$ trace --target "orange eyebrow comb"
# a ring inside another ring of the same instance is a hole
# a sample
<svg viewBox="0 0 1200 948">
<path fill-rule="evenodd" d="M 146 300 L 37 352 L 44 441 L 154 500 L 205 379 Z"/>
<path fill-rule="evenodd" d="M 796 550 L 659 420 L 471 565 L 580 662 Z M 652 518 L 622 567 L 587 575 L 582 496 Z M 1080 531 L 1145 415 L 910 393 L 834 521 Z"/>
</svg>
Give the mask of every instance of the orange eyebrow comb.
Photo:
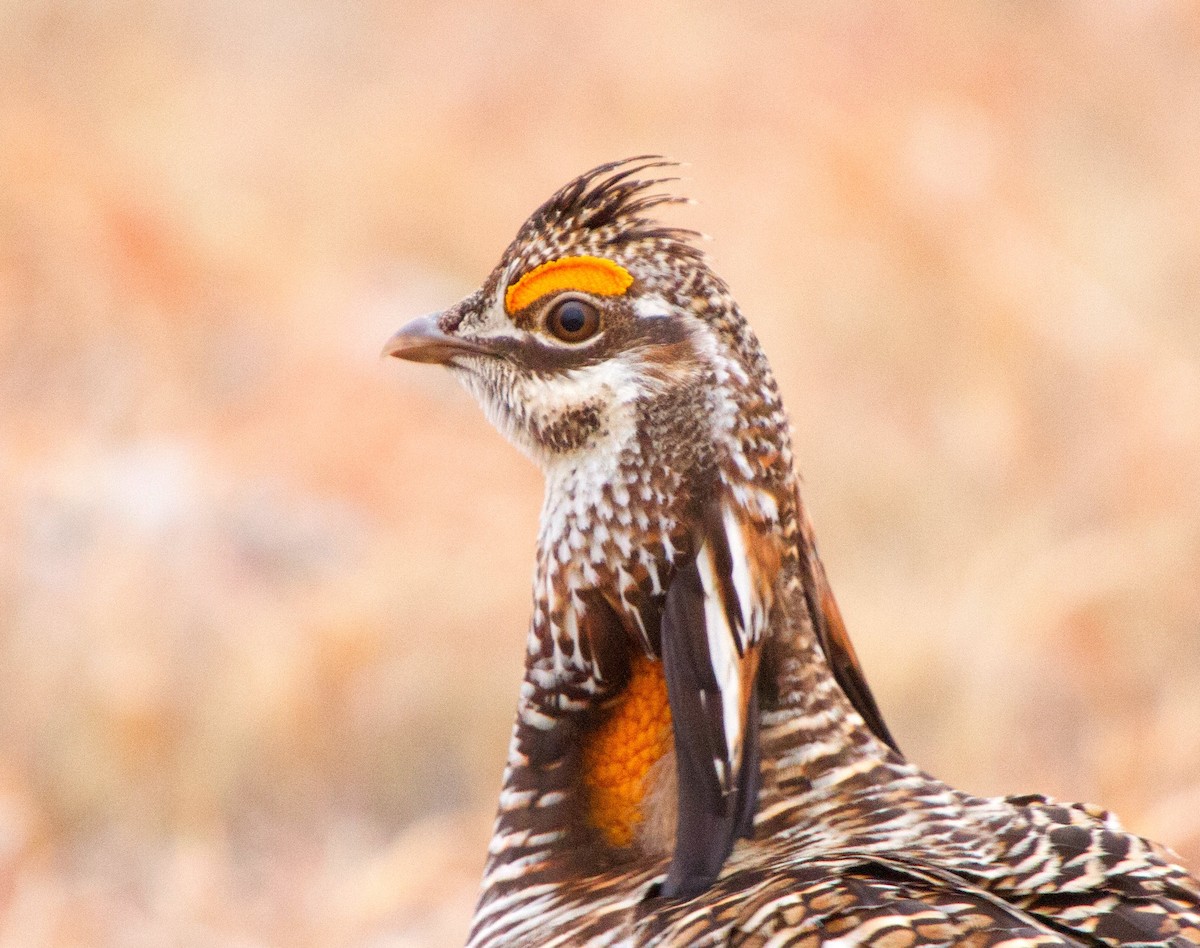
<svg viewBox="0 0 1200 948">
<path fill-rule="evenodd" d="M 526 307 L 547 294 L 564 290 L 574 290 L 600 296 L 623 295 L 633 281 L 633 277 L 625 268 L 610 260 L 593 256 L 581 255 L 561 258 L 544 263 L 527 272 L 507 289 L 505 297 L 505 308 L 510 315 Z"/>
</svg>

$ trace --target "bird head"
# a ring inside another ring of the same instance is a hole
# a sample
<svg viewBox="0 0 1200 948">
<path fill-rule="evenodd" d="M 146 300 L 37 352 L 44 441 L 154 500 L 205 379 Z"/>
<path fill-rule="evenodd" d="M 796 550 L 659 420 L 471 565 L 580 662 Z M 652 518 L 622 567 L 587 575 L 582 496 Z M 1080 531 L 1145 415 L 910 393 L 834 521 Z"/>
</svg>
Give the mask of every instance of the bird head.
<svg viewBox="0 0 1200 948">
<path fill-rule="evenodd" d="M 708 268 L 691 231 L 663 226 L 647 214 L 653 208 L 686 200 L 654 189 L 673 178 L 657 176 L 674 162 L 650 156 L 605 164 L 569 182 L 531 215 L 484 284 L 459 304 L 409 323 L 389 340 L 384 353 L 407 360 L 448 366 L 480 402 L 490 420 L 513 443 L 545 467 L 634 434 L 647 406 L 663 399 L 683 400 L 699 413 L 722 363 L 746 343 L 747 330 L 723 282 Z M 746 360 L 755 361 L 758 345 L 751 342 Z"/>
</svg>

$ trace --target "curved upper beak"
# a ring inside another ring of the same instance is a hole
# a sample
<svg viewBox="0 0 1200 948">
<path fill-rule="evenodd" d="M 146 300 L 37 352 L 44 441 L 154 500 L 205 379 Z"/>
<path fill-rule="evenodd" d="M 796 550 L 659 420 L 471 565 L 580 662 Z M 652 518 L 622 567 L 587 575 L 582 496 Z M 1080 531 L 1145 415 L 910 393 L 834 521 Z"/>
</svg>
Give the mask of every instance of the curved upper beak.
<svg viewBox="0 0 1200 948">
<path fill-rule="evenodd" d="M 440 313 L 434 313 L 411 321 L 389 338 L 384 347 L 382 354 L 410 361 L 437 364 L 448 364 L 456 355 L 471 354 L 488 354 L 489 350 L 477 342 L 448 334 L 442 331 L 439 324 Z"/>
</svg>

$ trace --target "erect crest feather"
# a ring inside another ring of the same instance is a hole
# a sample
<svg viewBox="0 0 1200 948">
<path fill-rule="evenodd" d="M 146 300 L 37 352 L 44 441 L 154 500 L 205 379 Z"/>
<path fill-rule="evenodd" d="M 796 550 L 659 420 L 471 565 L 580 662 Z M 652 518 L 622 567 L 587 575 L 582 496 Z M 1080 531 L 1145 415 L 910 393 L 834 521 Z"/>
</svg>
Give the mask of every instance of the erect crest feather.
<svg viewBox="0 0 1200 948">
<path fill-rule="evenodd" d="M 644 155 L 603 164 L 579 176 L 561 188 L 532 214 L 521 228 L 505 256 L 504 265 L 521 258 L 527 267 L 582 248 L 615 248 L 634 243 L 649 243 L 676 256 L 699 260 L 703 253 L 690 242 L 700 236 L 696 231 L 663 225 L 648 213 L 662 205 L 687 203 L 687 198 L 657 190 L 656 186 L 679 180 L 677 176 L 640 177 L 644 171 L 678 168 L 678 162 L 654 155 Z"/>
</svg>

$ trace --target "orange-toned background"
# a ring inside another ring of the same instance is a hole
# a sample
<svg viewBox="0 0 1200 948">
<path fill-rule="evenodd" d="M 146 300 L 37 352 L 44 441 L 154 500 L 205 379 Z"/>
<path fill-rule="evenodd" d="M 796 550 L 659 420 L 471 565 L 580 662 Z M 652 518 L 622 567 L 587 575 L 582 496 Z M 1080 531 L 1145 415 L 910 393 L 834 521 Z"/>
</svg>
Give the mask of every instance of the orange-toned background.
<svg viewBox="0 0 1200 948">
<path fill-rule="evenodd" d="M 703 202 L 671 218 L 714 234 L 713 254 L 759 331 L 783 385 L 827 562 L 872 682 L 901 742 L 917 762 L 975 792 L 1042 791 L 1105 803 L 1200 866 L 1200 8 L 1186 0 L 1109 3 L 624 3 L 601 5 L 224 0 L 90 4 L 64 0 L 0 5 L 0 943 L 18 945 L 449 945 L 461 941 L 477 883 L 519 675 L 540 484 L 536 471 L 490 430 L 469 398 L 441 371 L 379 360 L 381 342 L 406 318 L 458 299 L 485 275 L 526 214 L 567 178 L 604 159 L 657 150 L 692 161 L 686 190 Z"/>
</svg>

